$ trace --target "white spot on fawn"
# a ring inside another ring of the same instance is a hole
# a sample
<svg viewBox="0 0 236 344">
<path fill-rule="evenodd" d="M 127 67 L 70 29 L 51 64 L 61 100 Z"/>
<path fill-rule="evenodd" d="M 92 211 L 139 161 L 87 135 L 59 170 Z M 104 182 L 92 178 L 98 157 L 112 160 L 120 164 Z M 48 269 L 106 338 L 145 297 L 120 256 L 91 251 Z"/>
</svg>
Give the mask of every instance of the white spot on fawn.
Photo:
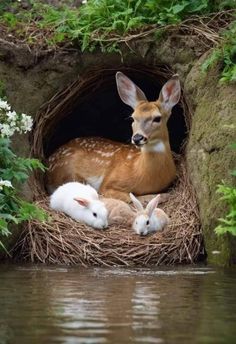
<svg viewBox="0 0 236 344">
<path fill-rule="evenodd" d="M 108 153 L 103 153 L 102 156 L 106 157 L 110 157 L 114 155 L 114 152 L 106 152 Z"/>
<path fill-rule="evenodd" d="M 114 152 L 106 152 L 98 150 L 99 151 L 95 151 L 95 153 L 99 154 L 103 157 L 110 157 L 114 155 Z"/>
<path fill-rule="evenodd" d="M 96 157 L 97 158 L 94 158 L 91 160 L 100 165 L 103 164 L 103 160 L 100 160 L 100 159 Z"/>
<path fill-rule="evenodd" d="M 49 168 L 50 171 L 53 171 L 58 167 L 57 164 L 53 164 L 55 165 L 50 165 Z"/>
<path fill-rule="evenodd" d="M 165 146 L 163 142 L 161 141 L 157 142 L 156 144 L 152 145 L 144 145 L 141 149 L 145 152 L 155 152 L 164 153 L 165 151 Z"/>
<path fill-rule="evenodd" d="M 70 148 L 66 148 L 62 150 L 61 154 L 65 155 L 71 152 L 71 149 Z"/>
</svg>

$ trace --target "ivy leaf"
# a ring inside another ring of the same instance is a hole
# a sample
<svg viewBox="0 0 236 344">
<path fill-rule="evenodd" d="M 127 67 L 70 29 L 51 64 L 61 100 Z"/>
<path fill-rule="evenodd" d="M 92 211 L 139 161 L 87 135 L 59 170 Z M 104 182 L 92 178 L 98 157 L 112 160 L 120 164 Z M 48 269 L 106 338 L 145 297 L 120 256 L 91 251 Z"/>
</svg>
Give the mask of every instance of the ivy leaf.
<svg viewBox="0 0 236 344">
<path fill-rule="evenodd" d="M 0 218 L 2 219 L 9 220 L 15 223 L 16 225 L 18 222 L 18 221 L 16 217 L 11 215 L 12 214 L 0 213 Z"/>
<path fill-rule="evenodd" d="M 172 7 L 171 9 L 174 14 L 177 14 L 183 11 L 188 4 L 186 2 L 182 4 L 178 4 Z"/>
<path fill-rule="evenodd" d="M 2 235 L 7 236 L 11 233 L 10 232 L 8 229 L 8 223 L 5 219 L 1 218 L 0 219 L 0 231 Z"/>
</svg>

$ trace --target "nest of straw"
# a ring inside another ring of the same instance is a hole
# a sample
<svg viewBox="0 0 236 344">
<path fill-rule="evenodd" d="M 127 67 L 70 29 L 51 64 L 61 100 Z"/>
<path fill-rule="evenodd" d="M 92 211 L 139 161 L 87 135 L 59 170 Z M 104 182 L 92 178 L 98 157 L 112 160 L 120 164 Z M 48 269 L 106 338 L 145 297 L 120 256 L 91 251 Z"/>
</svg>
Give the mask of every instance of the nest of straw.
<svg viewBox="0 0 236 344">
<path fill-rule="evenodd" d="M 185 263 L 194 263 L 203 252 L 201 229 L 196 199 L 188 177 L 184 161 L 179 163 L 178 172 L 178 179 L 176 183 L 168 194 L 167 201 L 160 205 L 171 218 L 171 223 L 165 230 L 146 237 L 141 237 L 135 234 L 132 229 L 116 226 L 111 226 L 105 230 L 97 230 L 77 222 L 62 213 L 51 211 L 48 205 L 48 197 L 43 197 L 36 203 L 45 210 L 50 215 L 50 221 L 43 223 L 35 220 L 29 222 L 22 234 L 20 239 L 15 249 L 17 256 L 26 261 L 38 262 L 56 264 L 78 264 L 84 266 L 98 265 L 101 266 L 130 266 L 165 265 Z"/>
<path fill-rule="evenodd" d="M 66 215 L 52 211 L 49 207 L 49 199 L 45 192 L 43 175 L 38 173 L 33 176 L 32 184 L 36 203 L 48 213 L 50 220 L 44 223 L 34 220 L 30 221 L 25 227 L 18 242 L 13 251 L 16 258 L 27 261 L 57 264 L 78 264 L 84 266 L 96 265 L 105 266 L 130 266 L 165 265 L 196 262 L 203 251 L 201 228 L 198 209 L 195 194 L 188 177 L 185 160 L 183 156 L 177 161 L 178 171 L 178 176 L 175 183 L 168 193 L 167 201 L 160 205 L 171 218 L 171 223 L 164 231 L 145 237 L 138 236 L 129 228 L 122 226 L 111 226 L 104 231 L 94 229 L 80 223 L 76 222 Z M 64 90 L 55 95 L 38 113 L 35 120 L 35 129 L 31 138 L 32 155 L 45 162 L 44 146 L 54 129 L 55 125 L 65 116 L 69 116 L 74 107 L 99 88 L 114 77 L 115 68 L 92 70 Z M 173 73 L 169 68 L 146 66 L 124 67 L 118 68 L 123 71 L 138 71 L 153 76 L 163 82 L 170 77 Z M 187 127 L 190 128 L 191 122 L 191 114 L 182 96 L 181 104 L 183 108 Z"/>
</svg>

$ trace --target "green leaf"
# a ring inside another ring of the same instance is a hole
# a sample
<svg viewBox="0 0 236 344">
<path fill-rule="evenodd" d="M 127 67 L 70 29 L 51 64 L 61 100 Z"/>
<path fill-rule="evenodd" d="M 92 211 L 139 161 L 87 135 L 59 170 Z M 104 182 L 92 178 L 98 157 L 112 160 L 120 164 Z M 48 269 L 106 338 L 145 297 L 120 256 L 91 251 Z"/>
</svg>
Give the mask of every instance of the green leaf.
<svg viewBox="0 0 236 344">
<path fill-rule="evenodd" d="M 55 34 L 53 38 L 53 40 L 55 43 L 59 43 L 65 40 L 66 35 L 64 34 L 66 33 L 59 32 Z"/>
<path fill-rule="evenodd" d="M 18 212 L 18 220 L 21 221 L 25 221 L 33 219 L 38 219 L 39 221 L 43 221 L 47 220 L 48 217 L 44 210 L 31 203 L 24 201 L 21 200 L 20 202 L 20 206 Z"/>
<path fill-rule="evenodd" d="M 11 233 L 10 232 L 8 229 L 8 223 L 5 219 L 1 218 L 0 219 L 0 231 L 1 235 L 7 236 Z"/>
<path fill-rule="evenodd" d="M 7 213 L 3 214 L 5 213 L 0 213 L 0 217 L 1 219 L 10 220 L 10 221 L 15 223 L 16 225 L 18 222 L 18 221 L 16 217 L 11 215 L 12 214 L 5 214 Z"/>
<path fill-rule="evenodd" d="M 174 14 L 177 14 L 183 11 L 187 5 L 187 3 L 185 2 L 181 4 L 178 4 L 172 7 L 171 9 Z"/>
<path fill-rule="evenodd" d="M 8 253 L 6 254 L 10 256 L 10 254 L 1 240 L 0 241 L 0 249 L 1 247 L 4 252 L 5 250 L 5 253 Z"/>
<path fill-rule="evenodd" d="M 15 27 L 18 22 L 16 15 L 10 12 L 5 12 L 2 17 L 5 22 L 12 28 L 16 28 Z"/>
</svg>

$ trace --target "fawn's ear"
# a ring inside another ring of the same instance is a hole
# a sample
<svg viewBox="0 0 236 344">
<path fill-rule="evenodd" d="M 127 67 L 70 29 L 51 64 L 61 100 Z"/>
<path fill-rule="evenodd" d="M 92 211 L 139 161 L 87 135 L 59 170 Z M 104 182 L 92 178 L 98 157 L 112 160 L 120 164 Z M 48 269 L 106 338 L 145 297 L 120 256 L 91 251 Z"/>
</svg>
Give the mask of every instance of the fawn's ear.
<svg viewBox="0 0 236 344">
<path fill-rule="evenodd" d="M 121 72 L 116 72 L 116 77 L 117 89 L 120 97 L 123 102 L 128 105 L 135 109 L 139 102 L 143 100 L 145 101 L 147 100 L 145 95 L 141 89 L 133 82 L 126 76 Z"/>
<path fill-rule="evenodd" d="M 171 112 L 172 108 L 178 103 L 181 95 L 181 89 L 180 85 L 179 76 L 176 74 L 172 76 L 172 78 L 165 83 L 161 90 L 158 100 L 160 102 L 161 106 L 165 111 L 170 112 Z"/>
<path fill-rule="evenodd" d="M 80 205 L 84 207 L 88 207 L 89 205 L 89 201 L 86 199 L 78 197 L 76 197 L 73 199 L 79 203 L 79 205 Z"/>
<path fill-rule="evenodd" d="M 135 207 L 137 211 L 142 211 L 144 210 L 142 205 L 140 201 L 131 193 L 129 194 L 134 206 Z"/>
<path fill-rule="evenodd" d="M 151 216 L 153 212 L 156 208 L 160 200 L 160 195 L 158 195 L 152 199 L 148 204 L 146 208 L 148 216 L 151 217 Z"/>
</svg>

